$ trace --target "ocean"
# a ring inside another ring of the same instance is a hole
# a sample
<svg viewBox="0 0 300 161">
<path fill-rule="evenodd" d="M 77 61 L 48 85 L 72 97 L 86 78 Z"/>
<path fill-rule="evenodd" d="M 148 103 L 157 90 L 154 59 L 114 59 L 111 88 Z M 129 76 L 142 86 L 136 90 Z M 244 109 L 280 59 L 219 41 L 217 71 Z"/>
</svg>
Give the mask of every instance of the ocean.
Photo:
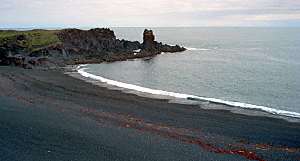
<svg viewBox="0 0 300 161">
<path fill-rule="evenodd" d="M 150 59 L 141 59 L 119 62 L 86 65 L 79 70 L 82 74 L 107 83 L 113 85 L 140 91 L 189 99 L 220 103 L 242 108 L 261 110 L 274 114 L 296 117 L 300 117 L 300 28 L 267 28 L 211 27 L 187 28 L 151 28 L 156 36 L 156 40 L 169 44 L 177 44 L 185 47 L 189 50 L 179 53 L 164 53 Z M 144 28 L 113 28 L 117 37 L 121 39 L 136 40 L 142 41 L 142 35 Z"/>
</svg>

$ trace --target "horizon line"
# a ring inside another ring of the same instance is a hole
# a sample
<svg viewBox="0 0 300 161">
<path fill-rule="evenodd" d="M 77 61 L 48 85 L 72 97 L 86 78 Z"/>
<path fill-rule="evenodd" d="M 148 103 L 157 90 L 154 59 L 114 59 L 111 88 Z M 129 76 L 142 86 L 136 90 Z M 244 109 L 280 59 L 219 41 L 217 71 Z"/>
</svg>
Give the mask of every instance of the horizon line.
<svg viewBox="0 0 300 161">
<path fill-rule="evenodd" d="M 0 27 L 1 30 L 10 29 L 57 29 L 76 28 L 80 29 L 97 28 L 300 28 L 300 26 L 77 26 L 73 25 L 75 26 L 64 26 L 58 27 L 52 26 L 45 27 L 47 26 L 41 26 L 23 27 Z"/>
</svg>

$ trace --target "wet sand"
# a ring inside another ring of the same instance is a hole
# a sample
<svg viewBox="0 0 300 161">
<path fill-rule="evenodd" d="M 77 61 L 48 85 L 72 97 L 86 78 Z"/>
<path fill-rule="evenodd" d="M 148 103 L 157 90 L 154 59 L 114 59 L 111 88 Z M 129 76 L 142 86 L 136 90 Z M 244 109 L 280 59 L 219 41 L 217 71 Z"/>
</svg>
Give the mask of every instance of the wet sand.
<svg viewBox="0 0 300 161">
<path fill-rule="evenodd" d="M 94 161 L 98 160 L 109 161 L 146 160 L 161 161 L 220 161 L 265 160 L 271 161 L 278 160 L 291 161 L 300 160 L 300 123 L 293 123 L 280 119 L 236 114 L 223 110 L 207 110 L 194 105 L 186 105 L 170 103 L 166 100 L 162 100 L 140 97 L 133 94 L 126 94 L 119 91 L 97 86 L 64 74 L 60 71 L 27 70 L 13 67 L 0 67 L 0 161 L 9 161 Z"/>
</svg>

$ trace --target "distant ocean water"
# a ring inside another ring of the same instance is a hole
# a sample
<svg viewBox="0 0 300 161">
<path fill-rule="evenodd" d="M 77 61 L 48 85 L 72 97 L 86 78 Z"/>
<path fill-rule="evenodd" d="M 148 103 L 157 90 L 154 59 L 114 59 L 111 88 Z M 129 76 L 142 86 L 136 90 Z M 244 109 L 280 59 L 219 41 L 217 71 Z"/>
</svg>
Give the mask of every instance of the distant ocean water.
<svg viewBox="0 0 300 161">
<path fill-rule="evenodd" d="M 285 115 L 300 118 L 300 28 L 152 28 L 158 41 L 169 44 L 178 44 L 187 47 L 187 51 L 180 53 L 166 53 L 147 60 L 139 59 L 140 60 L 98 64 L 88 65 L 81 69 L 81 74 L 115 85 L 151 93 L 166 95 L 172 95 L 184 98 L 202 99 L 232 105 L 238 107 L 260 109 L 275 114 Z M 142 36 L 143 28 L 113 28 L 118 38 L 142 41 Z"/>
</svg>

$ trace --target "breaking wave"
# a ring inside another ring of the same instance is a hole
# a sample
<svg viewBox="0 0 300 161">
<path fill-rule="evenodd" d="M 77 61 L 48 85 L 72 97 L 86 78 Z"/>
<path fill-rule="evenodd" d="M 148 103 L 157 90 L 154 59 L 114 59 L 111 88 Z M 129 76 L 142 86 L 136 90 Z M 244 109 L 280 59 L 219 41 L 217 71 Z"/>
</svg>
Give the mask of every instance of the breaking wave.
<svg viewBox="0 0 300 161">
<path fill-rule="evenodd" d="M 230 101 L 223 100 L 215 98 L 210 98 L 197 96 L 193 95 L 178 93 L 155 89 L 148 88 L 131 84 L 120 82 L 113 80 L 108 79 L 103 77 L 92 74 L 85 71 L 88 68 L 83 68 L 87 65 L 82 65 L 77 67 L 77 72 L 84 77 L 89 78 L 100 81 L 109 85 L 111 85 L 119 87 L 136 91 L 151 94 L 164 96 L 168 96 L 196 101 L 206 101 L 219 104 L 222 104 L 234 107 L 238 107 L 248 109 L 263 111 L 274 115 L 287 116 L 287 117 L 300 118 L 300 113 L 292 112 L 290 111 L 280 110 L 268 107 L 250 104 L 246 103 Z"/>
<path fill-rule="evenodd" d="M 188 47 L 185 49 L 192 51 L 208 51 L 212 49 L 202 48 L 196 48 Z"/>
</svg>

